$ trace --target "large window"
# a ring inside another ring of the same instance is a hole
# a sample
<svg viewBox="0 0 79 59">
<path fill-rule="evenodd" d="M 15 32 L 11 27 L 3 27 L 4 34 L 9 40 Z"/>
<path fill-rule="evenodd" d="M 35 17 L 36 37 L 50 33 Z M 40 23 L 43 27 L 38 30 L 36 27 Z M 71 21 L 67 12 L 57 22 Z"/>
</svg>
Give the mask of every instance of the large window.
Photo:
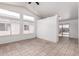
<svg viewBox="0 0 79 59">
<path fill-rule="evenodd" d="M 5 19 L 1 18 L 3 19 L 0 19 L 0 36 L 11 35 L 15 35 L 20 34 L 20 26 L 19 21 L 15 20 Z"/>
<path fill-rule="evenodd" d="M 20 14 L 15 12 L 9 11 L 4 9 L 0 9 L 0 16 L 4 16 L 16 18 L 20 18 Z"/>
<path fill-rule="evenodd" d="M 23 34 L 35 33 L 34 32 L 34 23 L 28 22 L 29 21 L 35 22 L 33 21 L 35 21 L 34 17 L 25 15 L 23 15 L 23 20 L 26 20 L 24 21 L 23 22 Z"/>
<path fill-rule="evenodd" d="M 23 19 L 26 20 L 31 21 L 35 21 L 34 17 L 25 15 L 23 15 Z"/>
</svg>

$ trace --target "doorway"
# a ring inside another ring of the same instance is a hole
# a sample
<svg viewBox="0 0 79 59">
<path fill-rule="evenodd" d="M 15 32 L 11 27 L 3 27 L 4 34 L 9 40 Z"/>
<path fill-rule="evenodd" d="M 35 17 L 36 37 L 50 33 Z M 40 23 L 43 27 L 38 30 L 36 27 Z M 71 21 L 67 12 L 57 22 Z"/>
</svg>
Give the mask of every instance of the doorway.
<svg viewBox="0 0 79 59">
<path fill-rule="evenodd" d="M 68 24 L 60 24 L 59 27 L 59 37 L 69 37 L 69 31 L 70 25 Z"/>
</svg>

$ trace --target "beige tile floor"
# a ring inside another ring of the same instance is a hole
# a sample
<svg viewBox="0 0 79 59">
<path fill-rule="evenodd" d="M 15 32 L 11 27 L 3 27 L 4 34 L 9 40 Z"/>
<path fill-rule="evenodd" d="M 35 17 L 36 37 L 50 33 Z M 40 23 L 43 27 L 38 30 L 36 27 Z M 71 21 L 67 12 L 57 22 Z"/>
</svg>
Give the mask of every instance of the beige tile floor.
<svg viewBox="0 0 79 59">
<path fill-rule="evenodd" d="M 79 55 L 78 51 L 79 53 L 78 46 L 77 47 L 78 44 L 76 39 L 63 38 L 60 38 L 59 42 L 57 43 L 50 42 L 42 39 L 38 39 L 37 38 L 33 39 L 30 39 L 16 42 L 6 44 L 0 45 L 0 56 L 79 56 Z"/>
</svg>

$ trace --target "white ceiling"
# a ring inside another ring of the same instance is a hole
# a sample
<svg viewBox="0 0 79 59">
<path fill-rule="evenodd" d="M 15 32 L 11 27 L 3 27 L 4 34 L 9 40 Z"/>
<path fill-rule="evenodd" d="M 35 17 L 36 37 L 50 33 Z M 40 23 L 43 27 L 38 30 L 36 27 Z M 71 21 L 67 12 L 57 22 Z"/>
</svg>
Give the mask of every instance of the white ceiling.
<svg viewBox="0 0 79 59">
<path fill-rule="evenodd" d="M 32 2 L 34 3 L 29 4 L 26 2 L 17 2 L 11 3 L 13 2 L 8 2 L 5 4 L 9 4 L 19 6 L 25 6 L 23 7 L 27 8 L 32 12 L 37 15 L 41 18 L 44 18 L 52 16 L 56 14 L 57 14 L 63 19 L 77 19 L 78 17 L 78 10 L 77 3 L 75 2 L 39 2 L 40 5 L 36 5 L 36 3 Z"/>
</svg>

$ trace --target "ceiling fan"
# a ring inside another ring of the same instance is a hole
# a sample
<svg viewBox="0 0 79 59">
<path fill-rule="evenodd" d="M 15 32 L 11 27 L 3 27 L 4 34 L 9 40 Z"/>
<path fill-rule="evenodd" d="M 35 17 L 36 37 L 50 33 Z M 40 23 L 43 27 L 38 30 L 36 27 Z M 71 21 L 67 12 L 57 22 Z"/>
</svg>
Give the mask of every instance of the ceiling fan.
<svg viewBox="0 0 79 59">
<path fill-rule="evenodd" d="M 34 2 L 38 5 L 39 5 L 39 2 Z M 28 2 L 28 4 L 31 4 L 33 2 Z"/>
</svg>

